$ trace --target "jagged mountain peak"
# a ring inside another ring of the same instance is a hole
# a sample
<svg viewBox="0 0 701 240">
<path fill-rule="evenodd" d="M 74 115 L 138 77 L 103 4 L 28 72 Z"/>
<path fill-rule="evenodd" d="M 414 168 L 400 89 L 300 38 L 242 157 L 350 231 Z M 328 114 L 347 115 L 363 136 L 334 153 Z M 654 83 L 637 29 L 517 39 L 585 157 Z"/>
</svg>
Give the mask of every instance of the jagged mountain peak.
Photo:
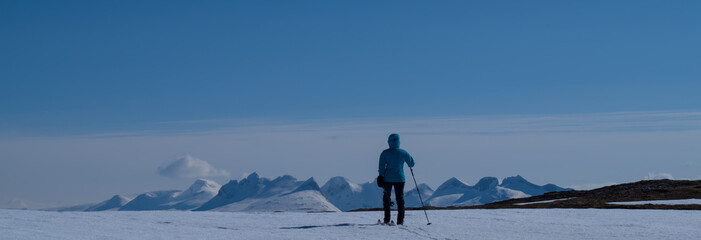
<svg viewBox="0 0 701 240">
<path fill-rule="evenodd" d="M 321 188 L 313 177 L 301 182 L 290 175 L 282 175 L 271 180 L 254 172 L 238 180 L 232 180 L 220 187 L 216 182 L 199 178 L 184 191 L 173 190 L 169 191 L 154 191 L 141 194 L 132 200 L 118 195 L 98 204 L 88 204 L 63 208 L 56 208 L 56 210 L 84 211 L 120 210 L 185 210 L 244 211 L 271 210 L 265 204 L 274 203 L 276 210 L 293 209 L 315 211 L 312 205 L 322 204 L 324 211 L 337 208 L 345 211 L 363 208 L 380 208 L 383 189 L 376 186 L 375 179 L 361 184 L 357 184 L 342 176 L 332 177 Z M 561 188 L 553 184 L 539 185 L 532 184 L 520 175 L 505 178 L 499 185 L 499 179 L 492 177 L 483 177 L 473 187 L 455 177 L 450 178 L 440 185 L 435 191 L 426 184 L 420 184 L 418 188 L 425 203 L 434 206 L 459 206 L 489 203 L 495 201 L 531 195 L 538 195 L 548 192 L 570 190 Z M 408 206 L 420 206 L 421 202 L 415 187 L 410 184 L 405 186 L 405 200 Z M 326 206 L 329 202 L 336 207 Z"/>
<path fill-rule="evenodd" d="M 428 200 L 429 205 L 440 206 L 444 206 L 453 204 L 457 199 L 461 197 L 467 192 L 474 191 L 473 187 L 470 186 L 465 183 L 454 177 L 449 179 L 442 184 L 434 191 L 432 196 Z"/>
<path fill-rule="evenodd" d="M 518 175 L 509 177 L 503 179 L 502 184 L 517 183 L 531 183 L 524 178 L 520 175 Z"/>
<path fill-rule="evenodd" d="M 205 191 L 209 191 L 211 190 L 218 191 L 218 190 L 220 186 L 219 184 L 213 181 L 205 179 L 198 179 L 184 192 L 191 192 L 195 193 Z"/>
<path fill-rule="evenodd" d="M 433 189 L 428 185 L 424 183 L 420 184 L 419 183 L 418 187 L 420 190 L 424 190 L 424 189 L 433 191 Z"/>
<path fill-rule="evenodd" d="M 455 177 L 452 177 L 439 186 L 439 188 L 442 186 L 468 186 L 468 184 L 460 180 Z"/>
<path fill-rule="evenodd" d="M 339 176 L 329 179 L 321 188 L 323 193 L 324 192 L 336 190 L 334 191 L 340 191 L 345 189 L 349 189 L 354 192 L 358 192 L 362 191 L 362 187 L 352 182 L 346 178 L 344 177 Z"/>
<path fill-rule="evenodd" d="M 518 174 L 517 176 L 508 177 L 504 179 L 500 185 L 502 187 L 520 191 L 532 196 L 542 195 L 547 192 L 560 191 L 566 191 L 572 189 L 562 188 L 557 186 L 553 184 L 547 184 L 543 186 L 537 185 L 530 182 Z"/>
<path fill-rule="evenodd" d="M 327 212 L 336 212 L 341 210 L 325 198 L 320 189 L 318 184 L 313 177 L 311 177 L 302 183 L 294 190 L 288 193 L 280 195 L 276 195 L 269 198 L 262 199 L 251 204 L 243 210 L 246 211 L 312 211 L 316 212 L 320 211 Z"/>
<path fill-rule="evenodd" d="M 337 176 L 329 179 L 325 185 L 327 184 L 338 185 L 342 184 L 346 184 L 350 182 L 347 178 L 341 176 Z"/>
<path fill-rule="evenodd" d="M 129 201 L 129 198 L 125 197 L 121 195 L 114 195 L 113 197 L 108 200 L 109 201 L 121 201 L 126 200 L 124 201 Z"/>
<path fill-rule="evenodd" d="M 97 211 L 116 210 L 127 204 L 131 199 L 125 197 L 120 195 L 114 195 L 113 197 L 108 200 L 99 203 L 91 206 L 88 208 L 84 210 L 86 211 Z"/>
<path fill-rule="evenodd" d="M 313 177 L 311 177 L 290 193 L 292 193 L 309 190 L 317 191 L 321 191 L 321 190 L 318 184 Z"/>
<path fill-rule="evenodd" d="M 137 197 L 120 208 L 120 211 L 125 210 L 131 211 L 150 210 L 161 210 L 168 209 L 168 206 L 163 205 L 164 202 L 168 202 L 174 199 L 174 197 L 181 193 L 181 191 L 175 190 L 169 190 L 167 191 L 154 191 L 141 194 L 137 196 Z"/>
<path fill-rule="evenodd" d="M 418 188 L 420 192 L 421 196 L 421 198 L 419 198 L 418 194 L 419 194 L 416 187 L 412 188 L 406 192 L 405 193 L 405 201 L 406 207 L 420 207 L 421 205 L 421 200 L 425 201 L 429 199 L 434 193 L 434 191 L 431 187 L 426 184 L 418 184 Z"/>
<path fill-rule="evenodd" d="M 497 185 L 499 185 L 499 180 L 495 177 L 484 177 L 478 181 L 478 183 L 474 186 L 477 190 L 482 191 L 486 191 L 492 189 L 496 189 Z"/>
<path fill-rule="evenodd" d="M 439 194 L 448 194 L 461 191 L 465 189 L 471 188 L 470 187 L 470 186 L 464 182 L 454 177 L 452 177 L 443 183 L 437 188 L 435 192 Z"/>
<path fill-rule="evenodd" d="M 294 177 L 290 175 L 285 175 L 278 177 L 272 180 L 272 182 L 276 182 L 289 181 L 296 181 L 298 180 Z"/>
<path fill-rule="evenodd" d="M 421 193 L 422 196 L 424 197 L 432 195 L 434 191 L 430 186 L 424 183 L 418 185 L 418 188 Z M 413 194 L 417 194 L 417 187 L 412 187 L 414 188 L 410 188 L 407 192 L 406 190 L 405 195 Z"/>
<path fill-rule="evenodd" d="M 260 178 L 259 174 L 256 172 L 254 172 L 250 174 L 246 177 L 241 180 L 242 181 L 246 180 L 249 181 L 258 181 Z"/>
<path fill-rule="evenodd" d="M 186 200 L 192 198 L 197 198 L 198 200 L 194 202 L 201 202 L 203 198 L 210 198 L 217 194 L 221 187 L 219 184 L 213 181 L 204 179 L 197 179 L 189 188 L 175 196 L 175 200 Z"/>
</svg>

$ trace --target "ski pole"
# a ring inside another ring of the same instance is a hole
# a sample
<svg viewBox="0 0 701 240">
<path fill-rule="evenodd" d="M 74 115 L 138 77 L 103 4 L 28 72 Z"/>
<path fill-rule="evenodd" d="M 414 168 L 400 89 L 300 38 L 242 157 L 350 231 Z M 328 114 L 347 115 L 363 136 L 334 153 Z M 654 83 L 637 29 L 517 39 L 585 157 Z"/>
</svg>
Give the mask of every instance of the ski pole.
<svg viewBox="0 0 701 240">
<path fill-rule="evenodd" d="M 414 180 L 418 195 L 419 196 L 423 211 L 424 211 L 427 221 L 428 222 L 427 225 L 431 225 L 431 222 L 429 220 L 421 195 L 413 172 L 413 170 L 410 166 L 410 170 L 412 175 L 413 180 Z"/>
</svg>

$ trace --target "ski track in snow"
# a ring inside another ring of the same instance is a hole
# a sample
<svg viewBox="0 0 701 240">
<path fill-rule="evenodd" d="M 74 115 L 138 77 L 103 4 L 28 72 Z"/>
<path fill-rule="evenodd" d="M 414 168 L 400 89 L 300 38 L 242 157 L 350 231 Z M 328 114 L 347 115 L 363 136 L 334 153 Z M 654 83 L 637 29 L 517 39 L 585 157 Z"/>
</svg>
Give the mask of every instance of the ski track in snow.
<svg viewBox="0 0 701 240">
<path fill-rule="evenodd" d="M 426 225 L 426 220 L 422 211 L 407 211 L 405 222 L 408 226 L 386 226 L 375 224 L 383 212 L 347 212 L 325 213 L 274 212 L 257 213 L 245 212 L 191 212 L 187 211 L 99 212 L 57 212 L 26 210 L 0 210 L 0 239 L 701 239 L 701 211 L 600 209 L 524 209 L 427 211 L 433 225 Z"/>
</svg>

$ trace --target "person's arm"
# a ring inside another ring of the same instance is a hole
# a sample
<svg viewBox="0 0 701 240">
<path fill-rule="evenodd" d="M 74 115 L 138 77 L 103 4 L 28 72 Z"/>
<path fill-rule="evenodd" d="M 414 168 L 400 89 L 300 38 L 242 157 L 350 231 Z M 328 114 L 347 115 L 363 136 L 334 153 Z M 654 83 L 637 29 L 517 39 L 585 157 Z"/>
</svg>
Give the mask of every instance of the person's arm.
<svg viewBox="0 0 701 240">
<path fill-rule="evenodd" d="M 387 166 L 387 161 L 383 152 L 383 154 L 380 155 L 378 170 L 379 175 L 383 177 L 386 172 Z"/>
<path fill-rule="evenodd" d="M 415 164 L 413 157 L 407 153 L 408 158 L 405 161 L 410 168 L 413 168 Z"/>
</svg>

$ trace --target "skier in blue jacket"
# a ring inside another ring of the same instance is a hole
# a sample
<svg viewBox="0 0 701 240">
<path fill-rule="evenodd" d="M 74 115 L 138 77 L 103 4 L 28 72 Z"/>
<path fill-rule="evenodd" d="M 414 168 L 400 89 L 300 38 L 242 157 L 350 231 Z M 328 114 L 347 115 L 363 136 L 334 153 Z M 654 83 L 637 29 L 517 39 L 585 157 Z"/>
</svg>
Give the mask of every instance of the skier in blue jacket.
<svg viewBox="0 0 701 240">
<path fill-rule="evenodd" d="M 408 152 L 399 148 L 400 142 L 398 134 L 394 133 L 389 136 L 388 140 L 389 148 L 383 151 L 380 156 L 378 174 L 384 177 L 384 192 L 383 196 L 384 222 L 388 224 L 390 220 L 391 192 L 392 187 L 394 187 L 396 200 L 398 209 L 397 224 L 403 224 L 405 210 L 404 207 L 403 191 L 405 183 L 404 166 L 405 161 L 410 168 L 414 166 L 414 160 Z"/>
</svg>

